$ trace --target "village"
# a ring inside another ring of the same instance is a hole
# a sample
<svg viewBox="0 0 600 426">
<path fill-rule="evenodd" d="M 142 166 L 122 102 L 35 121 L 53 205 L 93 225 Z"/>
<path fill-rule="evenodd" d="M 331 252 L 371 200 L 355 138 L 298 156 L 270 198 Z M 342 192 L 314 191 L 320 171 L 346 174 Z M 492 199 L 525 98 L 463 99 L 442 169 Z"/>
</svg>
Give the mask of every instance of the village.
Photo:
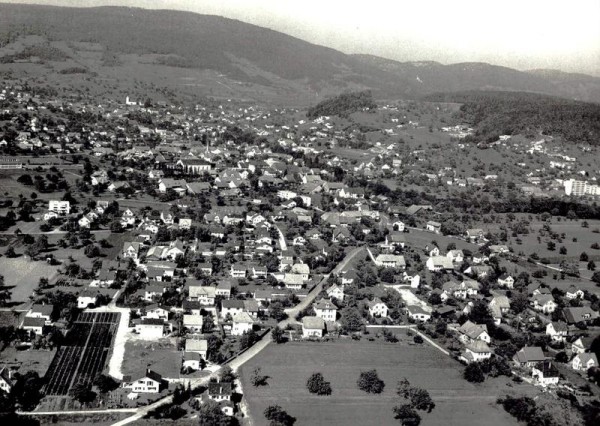
<svg viewBox="0 0 600 426">
<path fill-rule="evenodd" d="M 15 393 L 18 413 L 105 410 L 125 423 L 142 418 L 189 418 L 209 406 L 242 424 L 249 417 L 264 422 L 252 396 L 254 386 L 244 365 L 281 346 L 308 348 L 317 355 L 324 345 L 376 345 L 411 350 L 426 347 L 453 364 L 465 382 L 478 384 L 501 377 L 510 379 L 510 392 L 543 393 L 576 399 L 582 408 L 600 396 L 599 340 L 600 222 L 596 203 L 598 167 L 581 154 L 583 147 L 566 147 L 550 137 L 541 142 L 519 136 L 501 136 L 496 144 L 479 148 L 463 142 L 472 129 L 461 123 L 448 126 L 451 111 L 425 103 L 397 103 L 355 113 L 350 119 L 324 115 L 310 120 L 302 109 L 272 109 L 231 101 L 175 106 L 165 101 L 62 99 L 15 82 L 0 89 L 1 255 L 0 259 L 2 350 L 0 354 L 0 392 Z"/>
</svg>

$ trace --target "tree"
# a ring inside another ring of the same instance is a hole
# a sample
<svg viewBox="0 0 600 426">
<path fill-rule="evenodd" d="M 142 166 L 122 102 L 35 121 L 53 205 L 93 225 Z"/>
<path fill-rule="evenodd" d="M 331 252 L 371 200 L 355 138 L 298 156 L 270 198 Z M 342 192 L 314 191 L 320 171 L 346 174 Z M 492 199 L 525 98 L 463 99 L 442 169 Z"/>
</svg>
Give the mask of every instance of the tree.
<svg viewBox="0 0 600 426">
<path fill-rule="evenodd" d="M 18 406 L 25 411 L 31 411 L 37 406 L 42 396 L 41 389 L 44 383 L 42 379 L 39 376 L 37 372 L 30 371 L 17 378 L 17 380 L 12 389 L 12 393 Z"/>
<path fill-rule="evenodd" d="M 595 271 L 591 278 L 591 280 L 597 284 L 600 284 L 600 271 L 597 271 L 596 273 Z"/>
<path fill-rule="evenodd" d="M 231 418 L 222 412 L 220 404 L 215 401 L 211 400 L 207 400 L 198 407 L 198 421 L 200 426 L 229 426 L 234 425 L 238 423 L 235 418 Z"/>
<path fill-rule="evenodd" d="M 110 231 L 114 233 L 119 233 L 123 231 L 123 227 L 119 221 L 115 220 L 110 225 Z"/>
<path fill-rule="evenodd" d="M 432 399 L 428 391 L 424 389 L 418 388 L 412 388 L 410 394 L 410 400 L 412 405 L 415 409 L 430 412 L 435 408 L 435 404 Z"/>
<path fill-rule="evenodd" d="M 404 405 L 393 407 L 395 418 L 399 420 L 403 426 L 418 426 L 421 421 L 421 417 L 413 407 L 409 404 L 404 404 Z"/>
<path fill-rule="evenodd" d="M 547 244 L 547 249 L 550 251 L 554 251 L 556 249 L 556 245 L 553 241 L 549 241 Z"/>
<path fill-rule="evenodd" d="M 559 254 L 564 255 L 568 254 L 567 253 L 567 248 L 565 246 L 561 246 L 559 250 Z"/>
<path fill-rule="evenodd" d="M 585 252 L 581 252 L 579 260 L 582 262 L 587 262 L 589 259 L 589 257 L 587 253 Z"/>
<path fill-rule="evenodd" d="M 463 376 L 467 381 L 474 383 L 480 383 L 485 381 L 485 376 L 479 364 L 475 362 L 468 364 L 464 371 Z"/>
<path fill-rule="evenodd" d="M 73 398 L 82 404 L 86 404 L 93 401 L 96 397 L 96 393 L 92 391 L 89 386 L 82 383 L 79 383 L 71 388 L 70 393 Z"/>
<path fill-rule="evenodd" d="M 285 337 L 285 333 L 283 329 L 282 330 L 279 326 L 275 326 L 271 332 L 271 336 L 273 341 L 278 344 L 282 343 L 286 341 Z"/>
<path fill-rule="evenodd" d="M 332 392 L 330 382 L 326 381 L 321 373 L 317 372 L 312 374 L 307 381 L 307 388 L 311 394 L 312 393 L 319 395 L 330 395 Z"/>
<path fill-rule="evenodd" d="M 89 244 L 84 248 L 84 253 L 88 258 L 92 258 L 96 257 L 100 255 L 100 250 L 98 246 L 94 244 Z"/>
<path fill-rule="evenodd" d="M 267 385 L 267 381 L 269 377 L 270 376 L 264 375 L 262 373 L 261 367 L 256 367 L 253 371 L 250 380 L 253 386 L 256 387 L 263 386 Z"/>
<path fill-rule="evenodd" d="M 264 412 L 264 416 L 269 420 L 271 426 L 291 426 L 295 424 L 296 419 L 283 410 L 281 406 L 277 405 L 273 405 L 267 407 Z"/>
<path fill-rule="evenodd" d="M 242 336 L 240 338 L 240 349 L 243 350 L 248 348 L 254 345 L 260 339 L 255 331 L 251 330 L 250 331 L 244 332 Z"/>
<path fill-rule="evenodd" d="M 223 382 L 227 382 L 232 383 L 236 380 L 237 376 L 233 371 L 231 367 L 227 365 L 223 367 L 222 367 L 220 375 L 220 381 Z"/>
<path fill-rule="evenodd" d="M 418 334 L 416 334 L 413 338 L 414 343 L 418 344 L 422 344 L 424 341 L 423 337 Z"/>
<path fill-rule="evenodd" d="M 357 382 L 357 386 L 362 390 L 368 393 L 378 394 L 382 392 L 385 385 L 383 381 L 378 376 L 377 371 L 374 369 L 366 371 L 360 373 L 359 378 Z"/>
<path fill-rule="evenodd" d="M 398 382 L 396 391 L 399 396 L 406 399 L 409 398 L 411 388 L 410 383 L 407 378 L 404 378 Z"/>
<path fill-rule="evenodd" d="M 108 375 L 104 374 L 100 374 L 93 380 L 93 385 L 97 387 L 100 393 L 106 393 L 116 389 L 119 387 L 119 383 L 115 379 Z"/>
<path fill-rule="evenodd" d="M 359 312 L 357 308 L 345 308 L 342 312 L 340 321 L 342 328 L 345 332 L 353 332 L 362 330 L 363 322 L 362 317 Z"/>
<path fill-rule="evenodd" d="M 590 271 L 595 271 L 596 267 L 595 261 L 591 260 L 588 262 L 587 269 Z"/>
</svg>

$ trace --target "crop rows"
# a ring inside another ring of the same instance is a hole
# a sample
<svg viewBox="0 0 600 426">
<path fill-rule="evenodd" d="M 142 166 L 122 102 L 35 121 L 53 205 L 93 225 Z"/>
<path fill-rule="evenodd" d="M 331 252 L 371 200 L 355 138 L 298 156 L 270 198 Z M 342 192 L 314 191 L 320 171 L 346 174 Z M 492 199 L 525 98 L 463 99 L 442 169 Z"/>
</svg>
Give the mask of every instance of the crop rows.
<svg viewBox="0 0 600 426">
<path fill-rule="evenodd" d="M 119 320 L 119 314 L 111 313 L 91 313 L 87 312 L 80 315 L 67 335 L 65 343 L 57 352 L 46 374 L 47 382 L 45 389 L 46 395 L 66 395 L 72 386 L 80 383 L 89 385 L 96 375 L 104 369 L 116 327 Z"/>
</svg>

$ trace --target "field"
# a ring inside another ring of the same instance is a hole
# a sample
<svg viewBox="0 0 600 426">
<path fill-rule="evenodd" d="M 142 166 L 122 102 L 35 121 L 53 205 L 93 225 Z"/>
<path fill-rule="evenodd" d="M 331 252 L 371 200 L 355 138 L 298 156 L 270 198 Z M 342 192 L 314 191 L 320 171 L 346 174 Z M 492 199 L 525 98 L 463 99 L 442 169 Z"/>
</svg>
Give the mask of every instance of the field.
<svg viewBox="0 0 600 426">
<path fill-rule="evenodd" d="M 0 274 L 4 275 L 5 284 L 11 288 L 13 302 L 27 302 L 37 286 L 40 278 L 45 277 L 51 281 L 57 273 L 57 266 L 52 266 L 44 262 L 38 262 L 26 260 L 22 257 L 16 258 L 10 258 L 2 257 L 0 260 Z"/>
<path fill-rule="evenodd" d="M 337 341 L 332 343 L 293 343 L 269 346 L 260 356 L 253 359 L 241 369 L 241 375 L 244 393 L 250 408 L 250 413 L 256 425 L 267 425 L 262 413 L 267 406 L 278 403 L 290 414 L 297 418 L 297 424 L 323 425 L 337 424 L 352 425 L 397 425 L 398 421 L 393 418 L 392 408 L 401 401 L 395 392 L 397 381 L 405 377 L 414 385 L 427 389 L 437 405 L 432 413 L 423 413 L 423 425 L 462 425 L 466 424 L 515 425 L 515 421 L 496 404 L 497 397 L 509 393 L 518 393 L 530 391 L 529 385 L 520 385 L 516 390 L 508 379 L 491 379 L 480 385 L 471 384 L 461 377 L 462 371 L 460 364 L 428 345 L 391 344 L 376 342 Z M 359 390 L 355 385 L 360 371 L 375 368 L 387 386 L 381 395 L 369 395 Z M 331 382 L 333 393 L 330 397 L 313 396 L 306 391 L 305 382 L 312 372 L 322 372 L 325 378 Z M 254 388 L 248 380 L 256 366 L 262 367 L 262 373 L 269 376 L 268 386 Z"/>
<path fill-rule="evenodd" d="M 79 317 L 67 335 L 65 343 L 57 352 L 46 374 L 47 383 L 44 390 L 46 395 L 67 395 L 71 387 L 79 383 L 88 384 L 105 368 L 106 362 L 119 319 L 119 313 L 83 313 Z"/>
<path fill-rule="evenodd" d="M 15 363 L 19 365 L 20 372 L 34 371 L 38 373 L 40 377 L 44 376 L 56 352 L 54 349 L 50 351 L 42 350 L 18 350 L 13 347 L 9 347 L 0 353 L 0 361 L 4 364 L 8 364 Z"/>
</svg>

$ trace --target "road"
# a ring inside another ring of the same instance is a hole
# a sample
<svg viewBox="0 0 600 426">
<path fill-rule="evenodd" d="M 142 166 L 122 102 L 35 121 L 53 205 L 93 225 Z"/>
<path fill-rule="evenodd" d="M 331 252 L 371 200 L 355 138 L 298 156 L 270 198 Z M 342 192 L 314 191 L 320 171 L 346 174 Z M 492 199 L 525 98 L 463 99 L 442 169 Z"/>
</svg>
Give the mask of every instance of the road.
<svg viewBox="0 0 600 426">
<path fill-rule="evenodd" d="M 322 290 L 325 283 L 331 274 L 336 274 L 342 271 L 355 256 L 362 252 L 363 247 L 352 249 L 331 273 L 325 275 L 321 280 L 311 291 L 304 300 L 293 308 L 286 311 L 288 318 L 278 323 L 279 328 L 285 328 L 287 325 L 295 322 L 295 316 L 313 302 L 316 297 Z M 232 360 L 227 364 L 233 371 L 237 371 L 240 367 L 257 355 L 269 345 L 273 341 L 269 333 L 244 353 Z M 113 426 L 123 426 L 141 419 L 149 412 L 164 404 L 172 402 L 172 396 L 167 396 L 148 406 L 138 408 L 135 414 L 112 425 Z M 211 377 L 217 377 L 219 369 L 209 376 L 191 382 L 192 388 L 207 384 Z"/>
</svg>

